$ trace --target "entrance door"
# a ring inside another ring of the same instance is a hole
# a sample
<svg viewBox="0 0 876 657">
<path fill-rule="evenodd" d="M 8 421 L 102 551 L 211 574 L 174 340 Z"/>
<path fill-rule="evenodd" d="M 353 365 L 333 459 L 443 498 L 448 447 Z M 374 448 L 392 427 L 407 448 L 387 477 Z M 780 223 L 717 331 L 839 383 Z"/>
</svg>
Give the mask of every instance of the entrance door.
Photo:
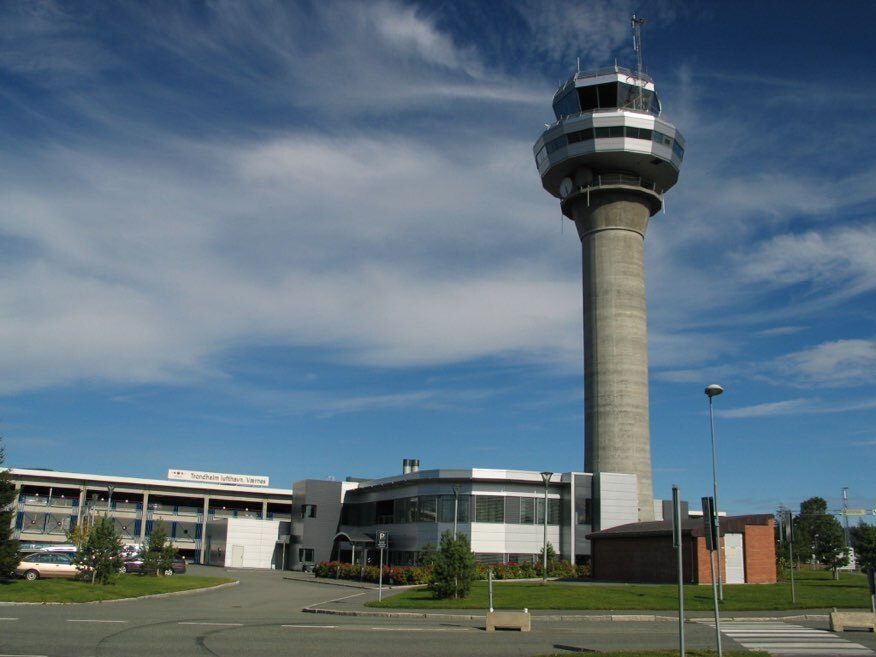
<svg viewBox="0 0 876 657">
<path fill-rule="evenodd" d="M 232 567 L 242 568 L 244 563 L 244 545 L 232 545 L 231 566 Z"/>
<path fill-rule="evenodd" d="M 745 583 L 744 561 L 743 538 L 743 534 L 724 534 L 725 575 L 727 584 L 740 584 Z"/>
</svg>

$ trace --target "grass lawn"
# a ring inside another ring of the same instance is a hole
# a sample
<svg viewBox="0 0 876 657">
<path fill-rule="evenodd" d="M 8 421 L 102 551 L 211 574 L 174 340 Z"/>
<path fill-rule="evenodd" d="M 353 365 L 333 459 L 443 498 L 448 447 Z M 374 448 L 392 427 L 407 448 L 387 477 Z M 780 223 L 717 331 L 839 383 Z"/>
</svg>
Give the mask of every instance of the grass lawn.
<svg viewBox="0 0 876 657">
<path fill-rule="evenodd" d="M 31 582 L 24 580 L 0 580 L 0 602 L 60 603 L 77 603 L 120 599 L 205 588 L 236 581 L 228 578 L 190 576 L 152 577 L 128 574 L 118 576 L 112 585 L 93 585 L 89 582 L 61 579 L 43 579 Z"/>
<path fill-rule="evenodd" d="M 554 582 L 543 585 L 539 582 L 494 582 L 494 609 L 619 610 L 661 610 L 674 611 L 678 609 L 677 585 L 581 584 Z M 796 605 L 792 604 L 790 583 L 783 582 L 775 585 L 725 585 L 722 611 L 774 610 L 828 608 L 870 608 L 870 596 L 865 576 L 855 573 L 840 573 L 839 581 L 833 581 L 831 573 L 815 571 L 796 574 Z M 435 600 L 427 589 L 411 589 L 386 598 L 381 602 L 367 603 L 371 607 L 406 609 L 486 609 L 488 605 L 488 584 L 482 580 L 474 583 L 471 594 L 465 600 Z M 712 586 L 685 585 L 685 610 L 690 611 L 711 611 L 713 607 Z"/>
</svg>

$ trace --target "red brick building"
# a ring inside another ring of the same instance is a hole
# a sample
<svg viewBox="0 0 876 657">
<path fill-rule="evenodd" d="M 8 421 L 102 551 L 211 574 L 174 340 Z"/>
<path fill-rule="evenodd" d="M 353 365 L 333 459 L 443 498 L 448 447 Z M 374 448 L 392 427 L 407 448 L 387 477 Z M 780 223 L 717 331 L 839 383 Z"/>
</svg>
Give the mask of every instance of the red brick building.
<svg viewBox="0 0 876 657">
<path fill-rule="evenodd" d="M 673 547 L 671 520 L 622 525 L 587 535 L 591 542 L 593 577 L 600 580 L 635 582 L 674 583 L 678 581 L 677 552 Z M 777 582 L 774 525 L 774 516 L 762 514 L 721 518 L 722 580 L 726 583 L 773 583 Z M 702 518 L 682 520 L 682 556 L 684 579 L 686 583 L 711 584 L 710 554 L 707 548 Z"/>
</svg>

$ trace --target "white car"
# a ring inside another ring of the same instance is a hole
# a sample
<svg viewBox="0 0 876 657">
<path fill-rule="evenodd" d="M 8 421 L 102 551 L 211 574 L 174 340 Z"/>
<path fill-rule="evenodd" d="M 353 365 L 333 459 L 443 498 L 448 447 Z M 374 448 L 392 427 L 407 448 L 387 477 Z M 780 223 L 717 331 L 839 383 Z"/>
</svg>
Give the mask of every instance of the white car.
<svg viewBox="0 0 876 657">
<path fill-rule="evenodd" d="M 30 581 L 42 578 L 73 578 L 80 572 L 80 568 L 73 563 L 74 555 L 62 552 L 41 552 L 26 556 L 21 560 L 15 570 L 16 574 Z"/>
</svg>

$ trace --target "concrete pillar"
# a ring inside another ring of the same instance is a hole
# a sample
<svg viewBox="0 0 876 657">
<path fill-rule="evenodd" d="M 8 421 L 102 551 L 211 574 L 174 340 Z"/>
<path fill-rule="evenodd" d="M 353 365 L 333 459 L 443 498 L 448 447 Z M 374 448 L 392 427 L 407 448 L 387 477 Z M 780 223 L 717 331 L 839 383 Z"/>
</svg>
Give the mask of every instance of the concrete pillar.
<svg viewBox="0 0 876 657">
<path fill-rule="evenodd" d="M 149 491 L 145 490 L 143 493 L 143 497 L 141 518 L 141 522 L 139 538 L 139 545 L 145 545 L 147 523 L 149 518 Z"/>
<path fill-rule="evenodd" d="M 583 305 L 583 326 L 585 373 L 585 472 L 635 473 L 638 479 L 639 521 L 653 520 L 653 490 L 650 451 L 647 330 L 644 272 L 644 239 L 650 217 L 660 206 L 660 198 L 646 190 L 619 186 L 598 189 L 571 200 L 568 209 L 582 241 Z"/>
<path fill-rule="evenodd" d="M 207 564 L 208 554 L 207 550 L 208 546 L 207 535 L 209 514 L 210 496 L 205 493 L 203 503 L 201 522 L 201 541 L 199 553 L 199 563 L 203 565 Z"/>
<path fill-rule="evenodd" d="M 77 515 L 77 524 L 81 524 L 85 520 L 87 509 L 86 510 L 87 498 L 87 485 L 83 482 L 79 488 L 79 505 Z"/>
</svg>

